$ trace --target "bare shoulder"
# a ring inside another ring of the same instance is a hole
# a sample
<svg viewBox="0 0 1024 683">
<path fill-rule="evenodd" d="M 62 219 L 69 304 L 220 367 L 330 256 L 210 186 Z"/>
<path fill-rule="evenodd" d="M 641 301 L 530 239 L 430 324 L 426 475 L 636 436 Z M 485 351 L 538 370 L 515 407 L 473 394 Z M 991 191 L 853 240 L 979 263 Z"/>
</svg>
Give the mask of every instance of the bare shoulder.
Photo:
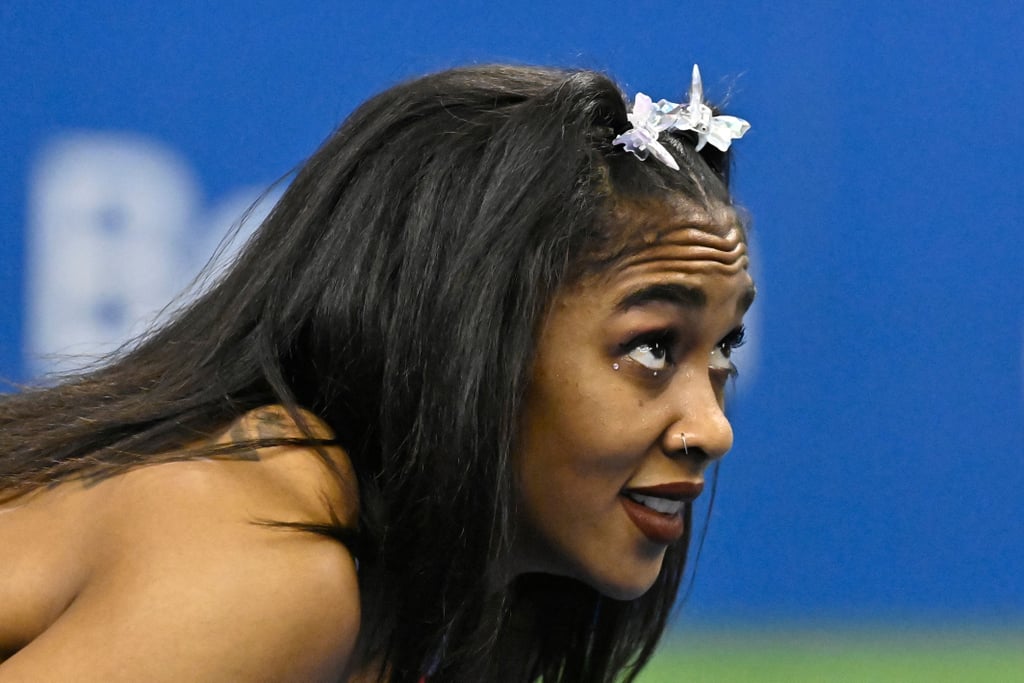
<svg viewBox="0 0 1024 683">
<path fill-rule="evenodd" d="M 309 447 L 288 445 L 258 450 L 245 458 L 183 461 L 143 467 L 98 483 L 86 494 L 95 501 L 93 512 L 103 530 L 90 559 L 90 577 L 69 608 L 41 635 L 0 666 L 0 681 L 35 680 L 43 674 L 53 680 L 242 681 L 337 680 L 345 674 L 359 630 L 360 606 L 355 560 L 347 547 L 324 536 L 267 524 L 281 522 L 354 524 L 358 509 L 357 490 L 344 453 L 332 451 L 330 464 Z M 231 428 L 237 436 L 240 428 L 259 431 L 255 421 L 269 419 L 263 413 L 247 415 Z M 279 420 L 280 438 L 296 426 Z"/>
<path fill-rule="evenodd" d="M 243 460 L 228 459 L 223 462 L 234 476 L 242 470 L 250 476 L 236 480 L 257 490 L 265 499 L 279 497 L 284 504 L 298 507 L 310 516 L 321 517 L 326 512 L 344 524 L 354 527 L 358 521 L 359 495 L 355 474 L 347 454 L 337 445 L 285 445 L 273 447 L 253 448 L 243 452 Z M 330 441 L 334 435 L 322 420 L 308 411 L 299 411 L 296 415 L 300 424 L 281 406 L 273 405 L 251 411 L 233 422 L 218 438 L 223 443 L 316 439 Z M 245 467 L 246 462 L 258 462 L 260 467 Z"/>
<path fill-rule="evenodd" d="M 103 522 L 106 528 L 145 539 L 161 537 L 150 533 L 155 529 L 185 527 L 192 535 L 216 520 L 243 538 L 272 529 L 280 536 L 280 527 L 268 527 L 267 523 L 339 524 L 354 530 L 358 525 L 359 495 L 355 474 L 346 453 L 339 446 L 301 443 L 311 435 L 328 443 L 333 436 L 325 424 L 309 412 L 298 415 L 304 424 L 298 425 L 281 406 L 268 406 L 242 415 L 213 439 L 217 445 L 244 446 L 227 454 L 210 458 L 188 459 L 141 467 L 98 484 L 96 494 L 107 514 Z M 122 544 L 116 542 L 111 550 L 117 556 Z"/>
</svg>

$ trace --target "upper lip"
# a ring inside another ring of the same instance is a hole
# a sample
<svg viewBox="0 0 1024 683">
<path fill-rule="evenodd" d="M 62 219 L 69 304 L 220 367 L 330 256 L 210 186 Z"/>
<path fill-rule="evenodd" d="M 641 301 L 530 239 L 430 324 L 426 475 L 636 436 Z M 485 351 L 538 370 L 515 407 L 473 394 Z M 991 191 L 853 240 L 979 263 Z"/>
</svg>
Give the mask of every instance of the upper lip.
<svg viewBox="0 0 1024 683">
<path fill-rule="evenodd" d="M 643 487 L 630 487 L 623 490 L 625 492 L 680 501 L 691 501 L 697 498 L 702 492 L 704 485 L 703 481 L 681 481 Z"/>
</svg>

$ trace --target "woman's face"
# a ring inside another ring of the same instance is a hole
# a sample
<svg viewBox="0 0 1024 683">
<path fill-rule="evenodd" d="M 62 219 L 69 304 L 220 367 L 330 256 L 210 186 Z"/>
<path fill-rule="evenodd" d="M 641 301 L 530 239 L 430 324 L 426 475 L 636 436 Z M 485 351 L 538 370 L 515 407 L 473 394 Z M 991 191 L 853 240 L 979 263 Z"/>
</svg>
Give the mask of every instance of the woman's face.
<svg viewBox="0 0 1024 683">
<path fill-rule="evenodd" d="M 733 214 L 725 211 L 704 230 L 691 227 L 694 217 L 666 210 L 657 239 L 644 241 L 603 272 L 560 292 L 553 301 L 541 332 L 523 416 L 522 449 L 519 454 L 521 512 L 516 557 L 516 571 L 540 571 L 576 578 L 617 599 L 633 599 L 647 591 L 658 577 L 666 548 L 683 537 L 682 506 L 700 493 L 707 464 L 728 452 L 734 435 L 723 411 L 723 387 L 734 370 L 728 358 L 740 339 L 742 318 L 754 297 L 746 246 Z"/>
</svg>

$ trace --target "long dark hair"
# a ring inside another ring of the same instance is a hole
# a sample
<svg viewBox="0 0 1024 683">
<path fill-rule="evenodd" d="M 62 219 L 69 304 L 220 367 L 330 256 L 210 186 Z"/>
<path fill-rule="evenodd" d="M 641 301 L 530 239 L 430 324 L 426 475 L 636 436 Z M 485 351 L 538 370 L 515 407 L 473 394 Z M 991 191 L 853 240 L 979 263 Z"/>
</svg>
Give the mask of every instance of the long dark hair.
<svg viewBox="0 0 1024 683">
<path fill-rule="evenodd" d="M 655 587 L 639 599 L 620 603 L 570 579 L 524 575 L 507 586 L 493 586 L 494 568 L 507 559 L 516 505 L 513 463 L 522 404 L 540 322 L 555 290 L 605 262 L 623 238 L 615 208 L 676 196 L 698 207 L 729 205 L 726 155 L 709 147 L 698 154 L 685 134 L 666 141 L 681 170 L 639 160 L 610 142 L 629 127 L 625 99 L 612 81 L 600 73 L 489 65 L 451 70 L 394 87 L 363 104 L 303 166 L 281 200 L 227 272 L 165 325 L 110 362 L 53 387 L 26 391 L 0 400 L 0 490 L 14 494 L 59 480 L 111 474 L 181 455 L 180 449 L 257 406 L 281 403 L 297 416 L 300 406 L 327 422 L 352 460 L 363 500 L 359 530 L 334 530 L 359 556 L 363 622 L 360 634 L 361 661 L 380 663 L 395 683 L 431 673 L 431 680 L 607 681 L 632 678 L 653 652 L 670 612 L 685 564 L 686 543 L 670 548 Z"/>
</svg>

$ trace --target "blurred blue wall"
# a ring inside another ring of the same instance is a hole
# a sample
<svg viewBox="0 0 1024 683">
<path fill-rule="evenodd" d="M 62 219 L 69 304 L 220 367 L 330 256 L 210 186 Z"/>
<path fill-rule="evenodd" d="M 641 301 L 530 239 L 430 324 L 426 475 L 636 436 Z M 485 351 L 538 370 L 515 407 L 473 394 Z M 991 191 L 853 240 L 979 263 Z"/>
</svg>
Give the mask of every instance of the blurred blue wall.
<svg viewBox="0 0 1024 683">
<path fill-rule="evenodd" d="M 186 281 L 236 216 L 265 187 L 299 163 L 359 101 L 403 78 L 467 62 L 513 61 L 596 68 L 612 72 L 628 91 L 682 99 L 692 62 L 701 63 L 707 93 L 754 125 L 736 149 L 736 195 L 752 212 L 760 296 L 754 311 L 754 335 L 735 405 L 736 450 L 723 462 L 719 493 L 690 609 L 702 618 L 1017 619 L 1024 616 L 1024 253 L 1021 236 L 1024 138 L 1024 10 L 1020 3 L 840 2 L 595 2 L 308 3 L 287 10 L 284 3 L 77 3 L 67 7 L 17 1 L 0 7 L 0 375 L 18 381 L 50 366 L 28 356 L 93 348 L 60 344 L 122 334 Z"/>
</svg>

